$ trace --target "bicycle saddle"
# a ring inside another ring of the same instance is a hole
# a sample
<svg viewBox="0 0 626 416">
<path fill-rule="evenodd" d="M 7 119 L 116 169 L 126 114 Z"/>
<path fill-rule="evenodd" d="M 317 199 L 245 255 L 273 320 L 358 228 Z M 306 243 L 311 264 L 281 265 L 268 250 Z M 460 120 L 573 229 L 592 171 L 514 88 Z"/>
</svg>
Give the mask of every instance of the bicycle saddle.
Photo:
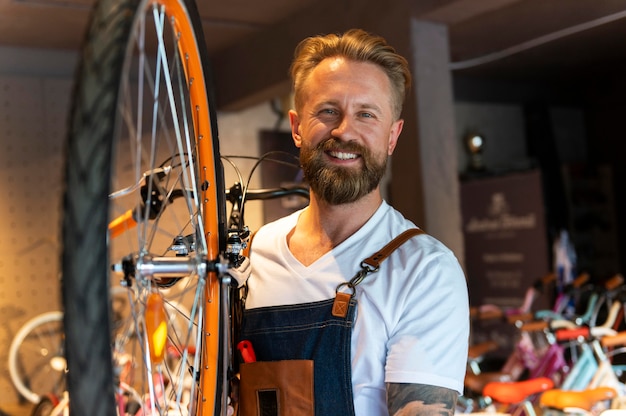
<svg viewBox="0 0 626 416">
<path fill-rule="evenodd" d="M 581 391 L 569 391 L 556 389 L 547 391 L 542 394 L 540 401 L 540 406 L 563 410 L 567 408 L 577 408 L 589 411 L 596 403 L 605 400 L 611 400 L 617 396 L 616 390 L 610 387 L 600 387 Z"/>
<path fill-rule="evenodd" d="M 491 382 L 486 385 L 483 391 L 483 395 L 491 397 L 494 401 L 506 404 L 512 404 L 521 402 L 531 395 L 549 390 L 554 388 L 554 382 L 550 379 L 546 377 L 541 377 L 522 381 L 512 382 Z"/>
</svg>

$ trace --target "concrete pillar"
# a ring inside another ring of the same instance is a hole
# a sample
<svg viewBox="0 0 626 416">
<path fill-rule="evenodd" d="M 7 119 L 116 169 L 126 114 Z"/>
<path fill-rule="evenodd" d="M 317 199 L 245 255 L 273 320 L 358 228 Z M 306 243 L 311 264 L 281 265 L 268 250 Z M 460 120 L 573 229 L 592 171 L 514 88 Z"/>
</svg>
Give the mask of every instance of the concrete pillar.
<svg viewBox="0 0 626 416">
<path fill-rule="evenodd" d="M 451 74 L 448 68 L 449 60 L 448 35 L 446 25 L 412 19 L 409 26 L 410 36 L 410 63 L 413 75 L 413 86 L 403 114 L 407 124 L 392 160 L 392 175 L 391 192 L 393 205 L 432 235 L 440 240 L 453 250 L 463 264 L 464 256 L 460 205 L 457 149 L 459 140 L 455 130 L 454 109 Z"/>
</svg>

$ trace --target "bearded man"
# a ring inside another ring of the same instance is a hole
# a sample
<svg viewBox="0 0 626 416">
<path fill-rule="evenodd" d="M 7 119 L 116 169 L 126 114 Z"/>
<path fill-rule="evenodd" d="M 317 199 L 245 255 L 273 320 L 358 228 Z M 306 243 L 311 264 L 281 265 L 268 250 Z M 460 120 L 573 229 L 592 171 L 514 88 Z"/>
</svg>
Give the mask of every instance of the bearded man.
<svg viewBox="0 0 626 416">
<path fill-rule="evenodd" d="M 299 149 L 303 173 L 310 187 L 310 204 L 302 210 L 262 227 L 255 235 L 250 254 L 251 273 L 248 280 L 242 336 L 255 349 L 258 367 L 309 362 L 311 369 L 269 370 L 255 379 L 245 366 L 242 370 L 242 390 L 255 397 L 255 403 L 242 403 L 242 408 L 258 411 L 244 414 L 389 415 L 453 414 L 458 395 L 462 392 L 467 358 L 469 327 L 468 295 L 464 274 L 453 253 L 433 237 L 424 233 L 381 198 L 380 184 L 388 158 L 393 153 L 402 130 L 401 110 L 411 78 L 407 62 L 383 38 L 355 29 L 342 34 L 310 37 L 299 43 L 291 69 L 296 107 L 289 114 L 293 140 Z M 408 230 L 413 233 L 409 239 L 393 240 Z M 286 384 L 276 386 L 267 383 L 275 378 Z M 302 384 L 302 391 L 293 391 Z"/>
</svg>

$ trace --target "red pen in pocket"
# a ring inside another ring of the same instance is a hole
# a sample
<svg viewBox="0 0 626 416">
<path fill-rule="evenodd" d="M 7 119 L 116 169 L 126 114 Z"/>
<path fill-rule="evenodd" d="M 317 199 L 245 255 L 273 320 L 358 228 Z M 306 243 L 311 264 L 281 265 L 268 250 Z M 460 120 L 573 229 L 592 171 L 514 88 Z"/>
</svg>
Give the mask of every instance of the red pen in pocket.
<svg viewBox="0 0 626 416">
<path fill-rule="evenodd" d="M 237 348 L 240 352 L 244 363 L 252 363 L 256 361 L 256 356 L 254 350 L 250 341 L 246 340 L 242 340 L 237 344 Z"/>
</svg>

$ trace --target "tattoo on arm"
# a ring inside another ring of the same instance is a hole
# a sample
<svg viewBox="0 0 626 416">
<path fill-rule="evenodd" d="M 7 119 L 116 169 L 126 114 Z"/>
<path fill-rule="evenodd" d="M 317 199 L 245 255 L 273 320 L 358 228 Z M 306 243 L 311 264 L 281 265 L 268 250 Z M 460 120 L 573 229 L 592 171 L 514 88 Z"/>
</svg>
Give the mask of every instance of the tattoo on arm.
<svg viewBox="0 0 626 416">
<path fill-rule="evenodd" d="M 407 416 L 454 415 L 458 394 L 456 391 L 441 387 L 419 384 L 387 383 L 387 402 L 390 416 Z"/>
</svg>

